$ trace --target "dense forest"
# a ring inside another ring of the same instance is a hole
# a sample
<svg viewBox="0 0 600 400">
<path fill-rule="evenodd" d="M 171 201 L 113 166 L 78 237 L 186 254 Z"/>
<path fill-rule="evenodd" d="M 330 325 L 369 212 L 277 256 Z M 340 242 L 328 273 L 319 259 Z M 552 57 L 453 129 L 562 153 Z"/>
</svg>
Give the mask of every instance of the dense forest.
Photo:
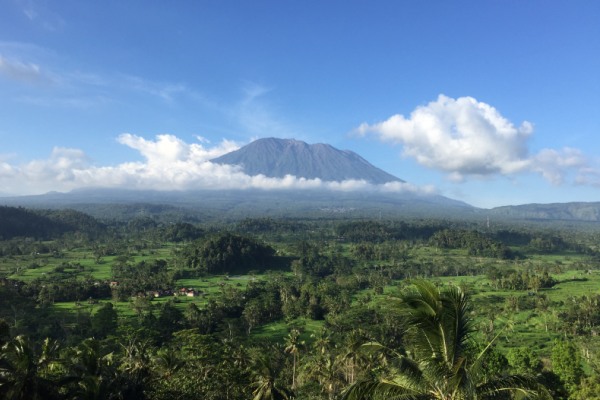
<svg viewBox="0 0 600 400">
<path fill-rule="evenodd" d="M 218 223 L 193 219 L 173 221 L 140 214 L 125 220 L 100 220 L 73 210 L 33 210 L 0 206 L 0 397 L 7 399 L 425 399 L 510 399 L 515 398 L 600 399 L 600 267 L 599 228 L 589 224 L 583 230 L 573 226 L 431 219 L 255 218 Z"/>
</svg>

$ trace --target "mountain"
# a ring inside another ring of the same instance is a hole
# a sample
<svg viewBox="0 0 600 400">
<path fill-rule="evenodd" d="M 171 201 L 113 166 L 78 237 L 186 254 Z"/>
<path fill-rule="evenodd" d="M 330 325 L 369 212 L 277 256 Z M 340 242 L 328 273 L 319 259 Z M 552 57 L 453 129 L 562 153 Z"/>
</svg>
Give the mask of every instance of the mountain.
<svg viewBox="0 0 600 400">
<path fill-rule="evenodd" d="M 449 216 L 459 218 L 476 214 L 475 208 L 463 202 L 432 194 L 424 194 L 408 191 L 398 192 L 379 190 L 340 191 L 324 189 L 284 189 L 272 190 L 250 189 L 228 190 L 189 190 L 167 191 L 85 188 L 66 193 L 53 192 L 41 195 L 0 198 L 0 204 L 26 207 L 60 209 L 68 208 L 80 211 L 99 219 L 129 220 L 133 218 L 149 216 L 170 222 L 185 221 L 231 220 L 257 216 L 322 218 L 341 217 L 382 217 L 415 216 L 422 218 Z M 269 138 L 255 141 L 240 149 L 212 160 L 216 163 L 240 165 L 249 176 L 261 174 L 271 177 L 283 177 L 287 175 L 325 181 L 363 180 L 375 184 L 404 181 L 372 165 L 354 152 L 338 150 L 327 144 L 309 144 L 295 140 Z"/>
<path fill-rule="evenodd" d="M 245 173 L 252 176 L 261 174 L 269 177 L 280 178 L 290 175 L 312 179 L 318 178 L 325 181 L 363 180 L 375 184 L 382 184 L 388 182 L 403 182 L 402 180 L 374 166 L 354 152 L 339 150 L 327 144 L 308 144 L 301 141 L 290 139 L 265 138 L 257 140 L 237 150 L 211 160 L 215 163 L 221 164 L 240 165 Z"/>
<path fill-rule="evenodd" d="M 164 222 L 187 221 L 225 221 L 258 216 L 323 218 L 374 217 L 383 218 L 406 217 L 428 218 L 435 217 L 477 221 L 495 216 L 499 220 L 522 220 L 546 222 L 600 223 L 600 202 L 586 203 L 530 204 L 516 206 L 506 206 L 485 210 L 439 195 L 410 192 L 388 192 L 381 190 L 338 191 L 323 189 L 289 189 L 267 190 L 256 189 L 222 190 L 187 190 L 171 191 L 83 188 L 67 193 L 52 192 L 41 195 L 9 197 L 0 197 L 0 205 L 50 209 L 70 209 L 85 213 L 101 220 L 106 219 L 128 220 L 139 217 L 154 217 Z M 308 144 L 298 140 L 269 138 L 257 140 L 238 150 L 211 160 L 216 163 L 238 165 L 249 175 L 261 174 L 270 177 L 282 177 L 289 175 L 325 181 L 364 180 L 374 184 L 404 181 L 374 166 L 354 152 L 339 150 L 327 144 Z M 68 214 L 61 214 L 61 222 L 83 221 Z M 69 222 L 69 230 L 76 228 Z"/>
</svg>

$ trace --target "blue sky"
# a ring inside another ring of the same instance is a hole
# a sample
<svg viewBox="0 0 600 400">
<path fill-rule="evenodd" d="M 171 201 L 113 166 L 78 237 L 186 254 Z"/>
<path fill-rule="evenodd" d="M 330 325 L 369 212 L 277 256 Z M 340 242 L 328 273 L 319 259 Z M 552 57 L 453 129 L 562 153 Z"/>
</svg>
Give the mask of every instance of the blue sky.
<svg viewBox="0 0 600 400">
<path fill-rule="evenodd" d="M 362 190 L 381 189 L 355 182 L 333 184 L 289 179 L 285 181 L 246 176 L 237 169 L 214 166 L 207 160 L 261 137 L 294 138 L 312 143 L 323 142 L 359 153 L 372 163 L 410 183 L 394 190 L 432 191 L 479 206 L 600 200 L 600 1 L 186 1 L 46 1 L 0 0 L 0 195 L 43 193 L 92 186 L 176 189 L 186 187 L 323 187 Z"/>
</svg>

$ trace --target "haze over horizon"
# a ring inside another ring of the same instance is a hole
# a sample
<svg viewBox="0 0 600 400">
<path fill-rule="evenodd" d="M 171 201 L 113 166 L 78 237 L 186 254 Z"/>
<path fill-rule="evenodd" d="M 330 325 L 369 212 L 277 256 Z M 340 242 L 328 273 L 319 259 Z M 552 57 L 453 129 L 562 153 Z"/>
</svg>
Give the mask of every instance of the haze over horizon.
<svg viewBox="0 0 600 400">
<path fill-rule="evenodd" d="M 600 200 L 600 117 L 596 109 L 600 101 L 600 3 L 592 1 L 556 2 L 380 2 L 367 5 L 361 1 L 303 2 L 180 2 L 175 5 L 159 2 L 105 2 L 0 0 L 0 195 L 36 194 L 87 187 L 158 189 L 205 188 L 323 188 L 335 190 L 376 190 L 383 189 L 357 181 L 331 182 L 290 177 L 274 178 L 246 175 L 238 168 L 209 161 L 262 137 L 292 138 L 354 151 L 375 166 L 408 182 L 388 190 L 436 193 L 483 208 L 512 204 Z"/>
</svg>

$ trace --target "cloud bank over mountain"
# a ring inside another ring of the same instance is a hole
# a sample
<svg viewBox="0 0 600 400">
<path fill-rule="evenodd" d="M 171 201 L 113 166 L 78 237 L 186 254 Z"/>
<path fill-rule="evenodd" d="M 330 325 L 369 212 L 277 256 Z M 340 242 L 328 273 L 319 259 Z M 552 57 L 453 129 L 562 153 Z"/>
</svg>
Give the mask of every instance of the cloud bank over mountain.
<svg viewBox="0 0 600 400">
<path fill-rule="evenodd" d="M 241 144 L 227 139 L 215 144 L 197 135 L 196 142 L 188 143 L 174 135 L 161 133 L 151 140 L 128 132 L 117 136 L 117 142 L 138 152 L 139 160 L 110 165 L 96 165 L 91 156 L 76 148 L 54 147 L 49 157 L 20 163 L 12 162 L 14 156 L 0 154 L 0 195 L 15 195 L 36 194 L 90 187 L 169 190 L 206 189 L 294 189 L 363 190 L 431 194 L 437 192 L 433 186 L 417 186 L 422 183 L 389 182 L 382 184 L 373 184 L 363 179 L 325 179 L 313 176 L 304 177 L 291 174 L 283 176 L 268 176 L 262 173 L 245 173 L 241 167 L 210 161 L 239 149 Z M 544 148 L 534 153 L 529 149 L 534 126 L 526 120 L 517 126 L 502 115 L 494 107 L 470 97 L 451 98 L 441 94 L 436 100 L 417 108 L 407 117 L 397 114 L 383 121 L 371 124 L 364 123 L 355 130 L 362 136 L 373 136 L 384 142 L 401 146 L 405 157 L 413 158 L 422 166 L 444 172 L 451 181 L 461 182 L 474 178 L 515 177 L 520 174 L 537 174 L 553 185 L 569 184 L 600 188 L 600 168 L 579 149 L 566 147 L 561 149 Z M 0 58 L 0 69 L 17 71 L 25 79 L 34 79 L 36 72 L 35 65 L 7 64 L 6 60 Z"/>
<path fill-rule="evenodd" d="M 375 190 L 387 192 L 410 192 L 427 194 L 436 192 L 432 187 L 420 187 L 402 182 L 391 182 L 380 185 L 374 185 L 362 180 L 325 181 L 318 178 L 310 179 L 289 175 L 279 178 L 268 177 L 262 174 L 251 176 L 246 174 L 237 166 L 213 163 L 210 160 L 240 148 L 239 144 L 225 139 L 212 147 L 203 137 L 197 137 L 198 142 L 190 144 L 173 135 L 165 134 L 157 135 L 153 141 L 126 132 L 117 138 L 118 142 L 139 152 L 144 160 L 127 162 L 112 166 L 93 166 L 88 156 L 82 150 L 59 147 L 55 147 L 48 159 L 31 161 L 22 165 L 12 165 L 6 160 L 0 159 L 0 183 L 3 188 L 4 195 L 40 194 L 52 191 L 66 191 L 78 188 L 93 187 L 166 190 L 213 189 L 322 189 L 348 191 L 357 190 Z"/>
<path fill-rule="evenodd" d="M 562 184 L 566 176 L 573 172 L 579 176 L 575 180 L 583 183 L 589 165 L 588 161 L 580 150 L 571 148 L 556 149 L 543 149 L 536 154 L 530 154 L 528 141 L 533 133 L 533 124 L 525 120 L 518 127 L 504 117 L 494 107 L 470 97 L 461 97 L 456 99 L 441 95 L 436 100 L 417 108 L 407 117 L 397 114 L 384 121 L 372 124 L 363 123 L 356 129 L 359 135 L 374 135 L 382 141 L 403 146 L 403 156 L 413 158 L 421 165 L 445 172 L 452 181 L 461 181 L 469 177 L 482 177 L 496 175 L 512 175 L 524 172 L 537 172 L 552 184 Z"/>
</svg>

